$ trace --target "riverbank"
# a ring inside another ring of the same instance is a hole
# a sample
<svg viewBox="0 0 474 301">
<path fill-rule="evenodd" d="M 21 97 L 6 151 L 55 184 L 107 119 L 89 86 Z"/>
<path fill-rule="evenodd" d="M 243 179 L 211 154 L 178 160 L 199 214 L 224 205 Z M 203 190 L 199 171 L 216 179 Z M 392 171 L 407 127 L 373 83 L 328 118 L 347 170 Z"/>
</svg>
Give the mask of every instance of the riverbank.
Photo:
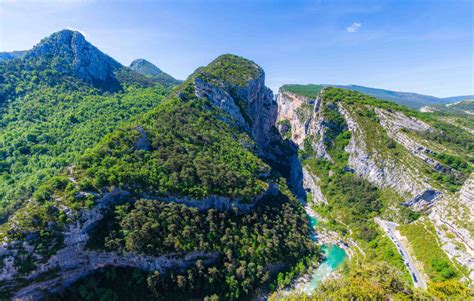
<svg viewBox="0 0 474 301">
<path fill-rule="evenodd" d="M 347 244 L 342 240 L 337 232 L 323 229 L 316 231 L 316 227 L 320 218 L 318 214 L 307 204 L 305 208 L 308 218 L 312 230 L 310 234 L 315 243 L 320 244 L 324 257 L 324 261 L 320 263 L 318 267 L 309 271 L 305 274 L 299 277 L 294 283 L 291 289 L 282 293 L 285 294 L 289 294 L 293 292 L 297 292 L 310 295 L 322 282 L 331 277 L 334 277 L 334 271 L 344 263 L 350 253 L 351 253 Z"/>
</svg>

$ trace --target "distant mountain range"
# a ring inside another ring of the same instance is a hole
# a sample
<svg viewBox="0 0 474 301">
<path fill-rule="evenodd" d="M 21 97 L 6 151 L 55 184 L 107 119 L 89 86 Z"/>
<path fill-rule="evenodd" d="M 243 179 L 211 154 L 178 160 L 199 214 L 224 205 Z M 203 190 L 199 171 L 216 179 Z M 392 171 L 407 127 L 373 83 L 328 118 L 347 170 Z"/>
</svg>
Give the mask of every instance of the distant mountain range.
<svg viewBox="0 0 474 301">
<path fill-rule="evenodd" d="M 10 52 L 0 52 L 0 62 L 17 58 L 21 57 L 28 51 L 14 51 Z"/>
<path fill-rule="evenodd" d="M 444 98 L 440 98 L 432 96 L 419 94 L 415 93 L 405 92 L 400 92 L 382 89 L 373 88 L 355 85 L 335 85 L 327 84 L 323 86 L 330 86 L 347 89 L 363 93 L 380 99 L 392 101 L 405 106 L 416 109 L 419 109 L 424 106 L 431 105 L 437 105 L 450 103 L 460 101 L 467 99 L 473 99 L 474 97 L 473 95 L 461 96 L 457 96 Z"/>
<path fill-rule="evenodd" d="M 470 99 L 472 100 L 464 100 L 442 105 L 437 105 L 425 106 L 420 109 L 423 112 L 438 112 L 452 114 L 469 116 L 470 115 L 474 116 L 474 99 Z"/>
</svg>

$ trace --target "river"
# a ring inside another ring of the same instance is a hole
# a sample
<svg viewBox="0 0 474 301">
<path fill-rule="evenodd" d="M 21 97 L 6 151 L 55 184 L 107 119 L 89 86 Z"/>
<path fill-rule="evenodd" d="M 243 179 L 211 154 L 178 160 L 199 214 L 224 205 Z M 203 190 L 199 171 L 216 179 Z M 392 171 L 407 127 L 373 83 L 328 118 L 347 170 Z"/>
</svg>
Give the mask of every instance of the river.
<svg viewBox="0 0 474 301">
<path fill-rule="evenodd" d="M 322 245 L 322 251 L 325 257 L 325 259 L 314 272 L 310 275 L 310 281 L 304 284 L 302 291 L 307 294 L 311 294 L 317 286 L 321 283 L 336 269 L 344 262 L 347 257 L 346 253 L 343 249 L 336 245 Z M 312 211 L 307 206 L 306 211 L 313 231 L 310 234 L 312 239 L 317 242 L 314 228 L 315 228 L 318 222 L 316 217 Z"/>
</svg>

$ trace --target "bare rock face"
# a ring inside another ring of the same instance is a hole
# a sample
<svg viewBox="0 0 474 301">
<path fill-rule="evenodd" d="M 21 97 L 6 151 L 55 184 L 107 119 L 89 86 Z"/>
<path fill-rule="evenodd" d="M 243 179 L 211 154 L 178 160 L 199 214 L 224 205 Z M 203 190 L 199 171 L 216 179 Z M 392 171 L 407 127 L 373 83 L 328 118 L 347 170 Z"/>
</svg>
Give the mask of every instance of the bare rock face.
<svg viewBox="0 0 474 301">
<path fill-rule="evenodd" d="M 259 72 L 257 77 L 248 80 L 244 86 L 237 85 L 222 81 L 217 83 L 205 80 L 198 76 L 194 78 L 195 94 L 198 98 L 207 99 L 216 107 L 226 112 L 232 119 L 227 121 L 243 128 L 248 131 L 259 146 L 260 152 L 265 156 L 272 156 L 271 149 L 275 150 L 275 145 L 281 144 L 281 138 L 275 127 L 275 123 L 277 116 L 277 105 L 273 97 L 272 91 L 265 86 L 265 75 L 262 69 L 258 67 Z"/>
<path fill-rule="evenodd" d="M 259 76 L 248 83 L 248 86 L 238 90 L 237 94 L 244 99 L 248 109 L 248 113 L 252 121 L 251 130 L 254 138 L 264 151 L 272 147 L 272 143 L 278 143 L 282 140 L 275 127 L 275 123 L 277 118 L 277 104 L 274 99 L 272 91 L 265 86 L 265 75 L 262 69 Z"/>
<path fill-rule="evenodd" d="M 288 123 L 290 128 L 288 129 L 291 133 L 290 138 L 292 142 L 300 148 L 303 148 L 305 143 L 311 143 L 312 148 L 316 151 L 316 156 L 325 158 L 331 160 L 330 156 L 327 152 L 324 142 L 328 125 L 324 118 L 322 111 L 322 96 L 315 99 L 292 93 L 281 89 L 277 97 L 278 111 L 277 123 L 281 127 Z M 297 186 L 301 189 L 295 192 L 302 202 L 306 199 L 306 193 L 310 193 L 312 199 L 307 199 L 308 202 L 323 203 L 328 203 L 323 194 L 319 185 L 320 181 L 318 177 L 312 174 L 302 167 L 296 154 L 292 161 L 292 182 L 299 181 Z"/>
<path fill-rule="evenodd" d="M 229 114 L 232 120 L 227 120 L 225 121 L 237 123 L 237 125 L 248 129 L 249 128 L 241 112 L 234 99 L 228 92 L 225 88 L 215 85 L 204 80 L 199 77 L 195 77 L 195 95 L 199 98 L 203 99 L 207 99 L 211 101 L 212 105 L 224 111 Z"/>
<path fill-rule="evenodd" d="M 291 126 L 291 140 L 297 145 L 302 148 L 307 137 L 312 137 L 311 142 L 312 146 L 315 150 L 318 157 L 323 157 L 331 161 L 330 155 L 327 152 L 324 142 L 328 124 L 326 124 L 322 111 L 322 98 L 320 97 L 314 99 L 292 93 L 281 89 L 277 97 L 278 109 L 278 113 L 277 122 L 281 123 L 287 121 Z"/>
<path fill-rule="evenodd" d="M 219 211 L 225 211 L 232 212 L 236 210 L 247 213 L 251 211 L 262 201 L 267 197 L 276 196 L 280 193 L 278 184 L 272 183 L 266 190 L 256 197 L 250 202 L 246 203 L 239 199 L 232 198 L 213 195 L 199 200 L 189 197 L 183 197 L 179 198 L 170 196 L 165 197 L 145 196 L 141 197 L 144 199 L 157 200 L 167 203 L 175 203 L 198 209 L 200 211 L 206 211 L 212 208 Z"/>
<path fill-rule="evenodd" d="M 451 259 L 456 261 L 460 264 L 468 269 L 470 281 L 474 281 L 474 174 L 471 174 L 470 178 L 467 179 L 460 191 L 453 195 L 444 195 L 432 208 L 429 217 L 436 229 L 436 231 L 442 243 L 442 248 Z"/>
<path fill-rule="evenodd" d="M 390 159 L 382 159 L 380 154 L 375 152 L 369 153 L 367 146 L 364 140 L 365 135 L 363 130 L 351 116 L 349 112 L 340 103 L 338 106 L 339 111 L 344 117 L 352 134 L 351 139 L 346 149 L 349 154 L 349 160 L 348 165 L 360 176 L 366 179 L 378 187 L 390 187 L 402 193 L 407 193 L 413 196 L 422 195 L 425 191 L 434 189 L 423 179 L 420 179 L 420 175 L 416 173 L 411 169 L 405 166 L 401 166 L 400 163 Z"/>
<path fill-rule="evenodd" d="M 151 145 L 149 140 L 145 131 L 141 125 L 137 125 L 136 127 L 140 135 L 136 142 L 135 143 L 135 147 L 139 150 L 143 150 L 148 151 L 151 149 Z"/>
<path fill-rule="evenodd" d="M 277 122 L 281 122 L 286 120 L 290 122 L 291 128 L 289 129 L 291 132 L 291 140 L 299 146 L 303 146 L 302 145 L 305 139 L 309 132 L 309 124 L 311 119 L 304 120 L 300 120 L 296 112 L 303 105 L 308 103 L 307 97 L 302 96 L 285 91 L 280 90 L 277 96 L 278 109 L 278 113 Z"/>
<path fill-rule="evenodd" d="M 303 178 L 304 182 L 303 186 L 307 192 L 311 193 L 311 199 L 308 201 L 318 204 L 324 203 L 327 204 L 327 200 L 323 194 L 320 187 L 320 179 L 315 175 L 309 172 L 305 169 L 303 167 Z"/>
<path fill-rule="evenodd" d="M 84 36 L 80 32 L 71 30 L 63 30 L 53 34 L 42 41 L 31 50 L 26 53 L 25 58 L 29 59 L 48 60 L 56 57 L 61 59 L 61 63 L 56 66 L 61 71 L 70 71 L 65 68 L 71 68 L 74 74 L 79 77 L 88 82 L 105 82 L 113 80 L 113 72 L 122 67 L 120 63 L 103 53 L 91 44 L 85 40 Z"/>
<path fill-rule="evenodd" d="M 441 195 L 442 194 L 438 191 L 429 189 L 423 192 L 422 194 L 418 195 L 411 199 L 403 203 L 404 206 L 409 206 L 419 210 L 426 209 L 432 206 L 435 202 Z"/>
<path fill-rule="evenodd" d="M 403 129 L 420 132 L 431 131 L 435 131 L 432 127 L 422 121 L 407 116 L 400 112 L 390 112 L 386 110 L 378 108 L 375 108 L 375 112 L 380 119 L 380 123 L 386 131 L 389 137 L 396 141 L 417 157 L 421 159 L 435 170 L 446 173 L 452 170 L 448 167 L 444 166 L 438 161 L 426 155 L 434 152 L 433 151 L 417 142 L 401 131 Z"/>
</svg>

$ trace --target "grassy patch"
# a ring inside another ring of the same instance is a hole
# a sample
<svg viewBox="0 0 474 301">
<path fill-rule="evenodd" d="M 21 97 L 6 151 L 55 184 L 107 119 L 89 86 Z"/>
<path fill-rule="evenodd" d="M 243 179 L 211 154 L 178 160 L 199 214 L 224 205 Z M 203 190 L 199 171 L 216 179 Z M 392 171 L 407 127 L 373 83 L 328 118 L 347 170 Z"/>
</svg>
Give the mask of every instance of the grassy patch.
<svg viewBox="0 0 474 301">
<path fill-rule="evenodd" d="M 424 270 L 432 282 L 437 282 L 452 279 L 456 279 L 460 276 L 456 268 L 438 244 L 436 233 L 432 224 L 426 221 L 420 222 L 413 223 L 399 226 L 400 233 L 407 238 L 417 260 L 422 263 Z"/>
<path fill-rule="evenodd" d="M 306 85 L 292 84 L 289 84 L 281 86 L 281 90 L 287 91 L 292 93 L 297 94 L 311 98 L 316 98 L 320 95 L 319 94 L 323 87 L 320 85 L 310 84 Z"/>
</svg>

